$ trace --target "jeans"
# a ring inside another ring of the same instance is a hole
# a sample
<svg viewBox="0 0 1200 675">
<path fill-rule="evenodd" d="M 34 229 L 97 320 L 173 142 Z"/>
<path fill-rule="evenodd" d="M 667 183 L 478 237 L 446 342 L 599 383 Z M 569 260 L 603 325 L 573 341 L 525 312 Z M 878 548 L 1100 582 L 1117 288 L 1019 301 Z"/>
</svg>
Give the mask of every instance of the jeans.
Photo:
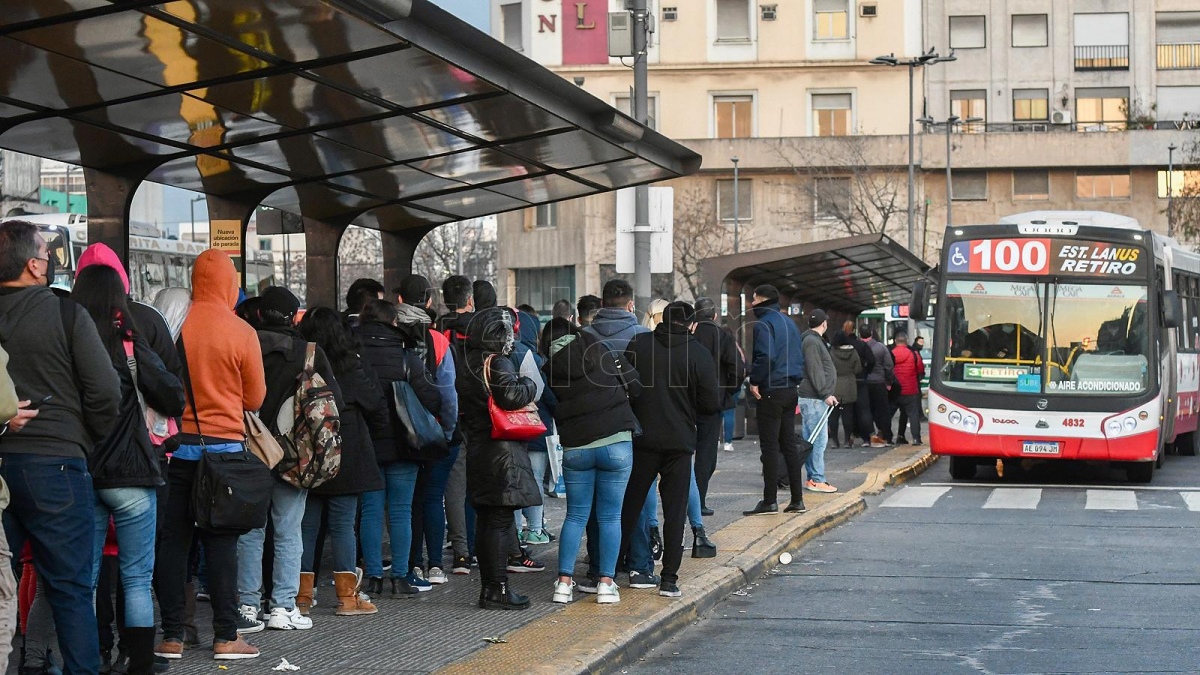
<svg viewBox="0 0 1200 675">
<path fill-rule="evenodd" d="M 273 551 L 270 608 L 295 609 L 295 597 L 298 592 L 303 551 L 302 523 L 306 509 L 307 490 L 296 488 L 277 479 L 272 488 L 270 519 L 273 530 Z M 260 606 L 263 592 L 263 553 L 266 537 L 266 528 L 258 528 L 239 537 L 237 549 L 238 559 L 238 582 L 240 601 L 243 605 Z"/>
<path fill-rule="evenodd" d="M 764 391 L 757 405 L 757 414 L 764 482 L 764 502 L 777 503 L 779 460 L 781 454 L 786 466 L 793 494 L 793 501 L 799 501 L 803 484 L 802 470 L 804 461 L 800 454 L 796 441 L 794 420 L 798 397 L 794 389 Z"/>
<path fill-rule="evenodd" d="M 11 502 L 3 514 L 4 529 L 12 550 L 21 551 L 26 541 L 31 540 L 37 576 L 44 582 L 46 593 L 58 631 L 66 673 L 96 673 L 100 667 L 97 625 L 92 594 L 94 532 L 93 521 L 95 504 L 91 478 L 84 458 L 61 457 L 2 453 L 0 457 L 0 473 L 10 489 Z"/>
<path fill-rule="evenodd" d="M 900 412 L 897 435 L 904 436 L 906 425 L 910 427 L 912 433 L 908 440 L 915 442 L 921 442 L 920 422 L 921 416 L 921 394 L 912 395 L 902 395 L 898 402 L 898 408 Z"/>
<path fill-rule="evenodd" d="M 196 527 L 191 508 L 191 492 L 199 462 L 174 458 L 169 462 L 167 475 L 169 489 L 160 545 L 157 552 L 155 575 L 159 582 L 159 599 L 164 639 L 184 640 L 185 618 L 185 587 L 189 574 L 189 560 L 194 534 L 198 531 L 206 563 L 207 583 L 213 615 L 214 637 L 220 640 L 236 640 L 238 552 L 238 535 L 216 534 Z"/>
<path fill-rule="evenodd" d="M 107 535 L 110 516 L 114 520 L 118 545 L 118 561 L 124 598 L 124 626 L 129 627 L 153 627 L 155 623 L 151 589 L 155 560 L 155 547 L 157 508 L 156 488 L 150 487 L 126 487 L 95 490 L 94 522 L 93 593 L 97 586 L 104 543 Z"/>
<path fill-rule="evenodd" d="M 597 448 L 581 449 L 568 449 L 564 451 L 563 468 L 566 485 L 567 513 L 561 530 L 559 546 L 559 575 L 572 576 L 583 533 L 595 505 L 598 537 L 597 577 L 614 577 L 621 540 L 621 509 L 633 461 L 632 441 L 625 441 Z"/>
<path fill-rule="evenodd" d="M 545 448 L 545 440 L 531 442 L 528 446 L 528 454 L 531 464 L 534 478 L 538 485 L 542 486 L 544 475 L 548 469 L 548 454 Z M 525 507 L 516 511 L 514 515 L 514 522 L 518 532 L 521 528 L 521 517 L 524 516 L 527 527 L 532 532 L 537 532 L 543 530 L 545 526 L 544 517 L 544 506 L 540 504 L 536 506 Z"/>
<path fill-rule="evenodd" d="M 690 525 L 694 528 L 699 528 L 703 527 L 703 523 L 701 511 L 701 501 L 696 479 L 695 465 L 693 459 L 690 475 L 687 508 L 687 517 Z"/>
<path fill-rule="evenodd" d="M 628 551 L 632 559 L 630 534 L 637 523 L 645 501 L 644 497 L 657 478 L 664 514 L 662 581 L 676 583 L 682 558 L 683 529 L 687 506 L 688 479 L 692 462 L 691 453 L 684 451 L 661 451 L 641 450 L 633 453 L 633 464 L 622 509 L 622 552 Z M 630 563 L 630 570 L 639 570 Z"/>
<path fill-rule="evenodd" d="M 735 407 L 722 411 L 721 415 L 723 443 L 732 443 L 735 428 L 737 408 Z"/>
<path fill-rule="evenodd" d="M 323 512 L 328 512 L 328 530 L 332 547 L 334 572 L 352 572 L 356 570 L 357 542 L 355 526 L 360 496 L 353 494 L 326 496 L 314 495 L 310 493 L 307 498 L 302 524 L 303 552 L 300 571 L 310 573 L 315 571 L 315 559 Z"/>
<path fill-rule="evenodd" d="M 412 506 L 419 465 L 413 462 L 397 461 L 381 465 L 385 486 L 384 490 L 368 492 L 361 495 L 361 509 L 360 536 L 363 553 L 364 572 L 367 577 L 383 577 L 382 555 L 382 541 L 385 505 L 386 506 L 392 561 L 391 577 L 402 578 L 410 572 L 408 566 L 412 535 Z"/>
<path fill-rule="evenodd" d="M 805 462 L 805 466 L 809 479 L 818 483 L 825 483 L 825 464 L 824 457 L 829 437 L 827 432 L 824 428 L 821 433 L 817 433 L 813 439 L 813 448 Z M 825 401 L 817 399 L 799 398 L 801 413 L 801 436 L 805 439 L 809 439 L 812 435 L 822 417 L 829 408 Z M 798 484 L 793 483 L 793 489 L 798 495 L 801 488 Z"/>
<path fill-rule="evenodd" d="M 515 538 L 513 507 L 501 506 L 477 506 L 477 512 L 475 541 L 480 573 L 483 583 L 507 583 L 507 572 L 506 567 L 512 540 Z"/>
<path fill-rule="evenodd" d="M 701 506 L 707 506 L 707 496 L 710 480 L 716 469 L 722 414 L 697 415 L 697 448 L 695 456 L 695 483 L 697 487 Z"/>
<path fill-rule="evenodd" d="M 409 564 L 415 567 L 425 567 L 424 551 L 428 549 L 428 566 L 443 568 L 443 552 L 446 535 L 446 523 L 447 509 L 445 503 L 446 488 L 450 474 L 459 453 L 459 448 L 455 447 L 450 449 L 449 455 L 433 465 L 422 468 L 419 477 L 423 474 L 426 478 L 424 488 L 420 494 L 421 512 L 419 518 L 414 507 L 412 537 Z"/>
</svg>

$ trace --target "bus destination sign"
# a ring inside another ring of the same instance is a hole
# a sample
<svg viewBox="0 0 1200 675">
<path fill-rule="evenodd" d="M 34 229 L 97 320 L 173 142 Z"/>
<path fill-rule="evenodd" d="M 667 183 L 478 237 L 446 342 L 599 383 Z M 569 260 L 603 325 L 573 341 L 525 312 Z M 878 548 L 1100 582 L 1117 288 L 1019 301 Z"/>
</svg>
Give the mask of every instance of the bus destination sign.
<svg viewBox="0 0 1200 675">
<path fill-rule="evenodd" d="M 1038 276 L 1063 275 L 1118 278 L 1134 278 L 1146 275 L 1146 254 L 1142 248 L 1132 245 L 1050 238 L 1022 238 L 1018 239 L 984 239 L 955 242 L 951 244 L 947 253 L 947 268 L 950 273 L 1030 275 Z"/>
</svg>

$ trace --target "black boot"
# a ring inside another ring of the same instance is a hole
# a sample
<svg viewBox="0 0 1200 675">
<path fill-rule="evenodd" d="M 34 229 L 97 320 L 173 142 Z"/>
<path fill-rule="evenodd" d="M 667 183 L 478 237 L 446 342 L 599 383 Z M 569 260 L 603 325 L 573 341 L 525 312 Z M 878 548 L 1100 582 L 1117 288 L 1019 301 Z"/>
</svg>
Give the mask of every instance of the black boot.
<svg viewBox="0 0 1200 675">
<path fill-rule="evenodd" d="M 512 610 L 524 610 L 530 608 L 530 601 L 528 597 L 518 594 L 511 589 L 507 582 L 483 582 L 479 602 L 480 608 L 487 609 Z"/>
<path fill-rule="evenodd" d="M 393 577 L 391 580 L 391 597 L 394 599 L 401 598 L 414 597 L 420 592 L 417 588 L 408 583 L 406 579 Z"/>
<path fill-rule="evenodd" d="M 383 595 L 383 579 L 380 577 L 369 577 L 367 580 L 365 591 L 368 595 L 375 597 Z"/>
<path fill-rule="evenodd" d="M 717 547 L 707 538 L 704 527 L 693 527 L 694 540 L 692 550 L 692 558 L 712 558 L 716 556 L 717 552 Z"/>
<path fill-rule="evenodd" d="M 154 653 L 156 632 L 155 627 L 126 627 L 122 635 L 122 646 L 126 647 L 129 657 L 127 671 L 128 675 L 150 675 L 154 674 L 155 657 Z"/>
<path fill-rule="evenodd" d="M 663 553 L 663 543 L 660 530 L 657 526 L 650 529 L 650 540 L 652 556 L 654 560 L 661 560 Z"/>
</svg>

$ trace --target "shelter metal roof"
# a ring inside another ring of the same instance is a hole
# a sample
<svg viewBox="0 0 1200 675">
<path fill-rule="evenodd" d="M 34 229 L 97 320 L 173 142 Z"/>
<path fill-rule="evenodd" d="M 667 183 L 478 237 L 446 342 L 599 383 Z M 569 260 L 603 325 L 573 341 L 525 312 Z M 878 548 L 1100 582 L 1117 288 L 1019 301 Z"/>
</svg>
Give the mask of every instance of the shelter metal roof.
<svg viewBox="0 0 1200 675">
<path fill-rule="evenodd" d="M 876 307 L 909 301 L 914 281 L 926 276 L 930 268 L 916 256 L 883 234 L 867 234 L 824 241 L 715 257 L 703 261 L 703 269 L 710 288 L 726 288 L 729 282 L 748 290 L 762 284 L 773 284 L 783 295 L 816 307 L 853 314 Z"/>
<path fill-rule="evenodd" d="M 615 112 L 613 108 L 425 0 L 115 0 L 3 0 L 0 4 L 0 147 L 192 190 L 270 206 L 318 219 L 348 221 L 379 208 L 361 223 L 390 230 L 433 225 L 686 175 L 699 169 L 700 156 Z"/>
</svg>

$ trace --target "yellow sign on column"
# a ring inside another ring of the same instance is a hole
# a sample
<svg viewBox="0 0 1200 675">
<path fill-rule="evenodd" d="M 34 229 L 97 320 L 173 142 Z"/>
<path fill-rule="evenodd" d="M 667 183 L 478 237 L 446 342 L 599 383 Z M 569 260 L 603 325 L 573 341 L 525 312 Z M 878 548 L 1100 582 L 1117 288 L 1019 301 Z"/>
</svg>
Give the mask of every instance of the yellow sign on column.
<svg viewBox="0 0 1200 675">
<path fill-rule="evenodd" d="M 210 224 L 210 248 L 223 251 L 232 257 L 240 257 L 242 253 L 242 223 L 238 220 L 212 220 Z"/>
</svg>

